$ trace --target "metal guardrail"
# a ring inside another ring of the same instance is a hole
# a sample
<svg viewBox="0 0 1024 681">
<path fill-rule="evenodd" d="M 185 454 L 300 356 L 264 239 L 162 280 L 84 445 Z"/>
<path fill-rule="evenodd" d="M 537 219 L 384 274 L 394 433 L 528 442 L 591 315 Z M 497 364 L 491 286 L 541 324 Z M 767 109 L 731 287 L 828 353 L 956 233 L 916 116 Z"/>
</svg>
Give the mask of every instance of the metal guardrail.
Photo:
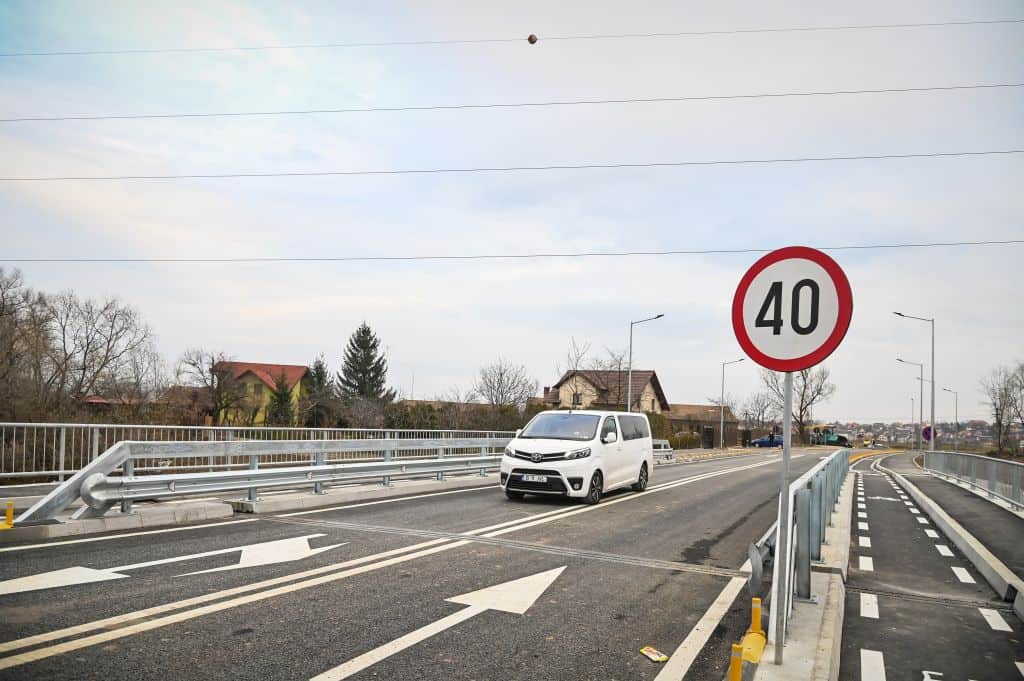
<svg viewBox="0 0 1024 681">
<path fill-rule="evenodd" d="M 674 460 L 674 452 L 668 440 L 660 439 L 655 439 L 653 442 L 653 455 L 656 461 L 659 457 L 663 457 L 668 461 Z"/>
<path fill-rule="evenodd" d="M 172 442 L 212 442 L 262 440 L 341 440 L 506 437 L 510 439 L 514 434 L 510 431 L 317 428 L 261 427 L 224 427 L 51 423 L 0 423 L 0 478 L 31 478 L 63 481 L 120 441 Z M 209 471 L 232 467 L 217 460 L 195 456 L 177 458 L 174 463 L 177 470 L 202 469 Z M 134 473 L 167 472 L 169 462 L 155 461 L 139 463 Z M 358 451 L 351 458 L 360 458 Z M 282 458 L 279 463 L 289 462 Z"/>
<path fill-rule="evenodd" d="M 924 469 L 937 476 L 965 484 L 989 497 L 1003 501 L 1017 511 L 1024 510 L 1024 464 L 985 456 L 955 452 L 933 451 L 925 451 L 924 456 Z"/>
<path fill-rule="evenodd" d="M 358 480 L 378 479 L 387 486 L 393 477 L 433 474 L 442 480 L 446 473 L 478 471 L 482 474 L 500 466 L 501 451 L 511 438 L 469 438 L 249 441 L 207 442 L 119 442 L 89 463 L 17 518 L 16 524 L 51 520 L 79 497 L 87 504 L 73 515 L 74 519 L 103 516 L 114 504 L 120 503 L 122 512 L 131 512 L 132 501 L 247 489 L 249 501 L 257 501 L 259 488 L 314 486 L 314 493 L 322 493 L 326 484 Z M 232 464 L 217 471 L 136 475 L 136 463 L 157 460 L 191 459 L 195 457 L 228 461 L 244 461 L 244 471 Z M 352 461 L 350 454 L 379 453 L 378 461 Z"/>
<path fill-rule="evenodd" d="M 778 644 L 784 643 L 794 598 L 811 599 L 811 563 L 821 560 L 826 529 L 831 523 L 832 515 L 848 470 L 851 450 L 841 449 L 836 451 L 791 483 L 788 490 L 790 515 L 788 519 L 791 528 L 789 545 L 786 557 L 776 556 L 773 562 L 773 574 L 770 607 L 775 608 L 784 603 L 781 634 L 776 633 L 777 619 L 773 616 L 770 622 L 769 638 Z M 780 586 L 779 569 L 788 570 L 787 593 L 783 595 L 778 593 Z M 780 515 L 777 527 L 784 521 Z"/>
</svg>

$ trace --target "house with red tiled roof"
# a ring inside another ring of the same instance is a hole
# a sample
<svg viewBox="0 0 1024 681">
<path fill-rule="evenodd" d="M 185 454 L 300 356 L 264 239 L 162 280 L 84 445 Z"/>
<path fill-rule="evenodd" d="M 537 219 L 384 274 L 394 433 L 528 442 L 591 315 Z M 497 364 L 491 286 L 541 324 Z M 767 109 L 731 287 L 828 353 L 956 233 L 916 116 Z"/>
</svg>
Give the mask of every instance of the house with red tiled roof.
<svg viewBox="0 0 1024 681">
<path fill-rule="evenodd" d="M 278 381 L 283 378 L 286 385 L 291 392 L 293 404 L 297 414 L 299 401 L 303 395 L 303 380 L 309 373 L 309 367 L 302 365 L 294 365 L 228 361 L 219 361 L 213 367 L 213 372 L 218 375 L 223 382 L 234 384 L 233 388 L 238 394 L 237 406 L 231 408 L 221 415 L 221 423 L 235 423 L 249 425 L 264 425 L 266 420 L 266 410 Z"/>
<path fill-rule="evenodd" d="M 631 391 L 632 410 L 659 413 L 668 410 L 669 404 L 655 371 L 635 369 L 631 372 L 618 370 L 568 370 L 553 386 L 544 389 L 543 404 L 549 408 L 603 409 L 624 410 Z M 632 391 L 628 388 L 631 379 Z"/>
</svg>

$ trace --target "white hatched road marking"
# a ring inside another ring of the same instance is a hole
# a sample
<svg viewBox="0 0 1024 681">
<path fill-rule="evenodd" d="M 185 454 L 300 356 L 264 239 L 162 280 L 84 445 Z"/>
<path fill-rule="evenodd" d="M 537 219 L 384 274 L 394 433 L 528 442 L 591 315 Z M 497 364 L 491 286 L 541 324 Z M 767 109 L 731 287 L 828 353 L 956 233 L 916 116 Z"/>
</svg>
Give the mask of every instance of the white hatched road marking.
<svg viewBox="0 0 1024 681">
<path fill-rule="evenodd" d="M 860 547 L 871 548 L 871 541 L 870 537 L 866 536 L 858 536 L 858 543 Z"/>
<path fill-rule="evenodd" d="M 869 531 L 869 524 L 865 522 L 858 522 L 858 529 L 862 531 Z"/>
<path fill-rule="evenodd" d="M 953 557 L 953 553 L 947 545 L 940 545 L 935 546 L 940 555 L 947 557 Z"/>
<path fill-rule="evenodd" d="M 860 617 L 879 619 L 877 596 L 873 594 L 863 593 L 860 594 Z"/>
<path fill-rule="evenodd" d="M 865 571 L 873 571 L 873 558 L 866 556 L 860 556 L 858 565 L 860 570 Z"/>
<path fill-rule="evenodd" d="M 963 583 L 967 583 L 972 584 L 977 583 L 967 570 L 961 567 L 952 567 L 952 570 L 958 579 Z"/>
<path fill-rule="evenodd" d="M 937 532 L 933 530 L 929 529 L 925 529 L 924 531 L 927 536 L 931 538 L 939 538 L 939 536 Z"/>
<path fill-rule="evenodd" d="M 982 615 L 991 628 L 996 631 L 1012 632 L 1012 629 L 999 612 L 993 609 L 985 608 L 979 608 L 979 610 Z"/>
<path fill-rule="evenodd" d="M 861 681 L 886 681 L 884 658 L 883 652 L 864 649 L 861 649 Z"/>
</svg>

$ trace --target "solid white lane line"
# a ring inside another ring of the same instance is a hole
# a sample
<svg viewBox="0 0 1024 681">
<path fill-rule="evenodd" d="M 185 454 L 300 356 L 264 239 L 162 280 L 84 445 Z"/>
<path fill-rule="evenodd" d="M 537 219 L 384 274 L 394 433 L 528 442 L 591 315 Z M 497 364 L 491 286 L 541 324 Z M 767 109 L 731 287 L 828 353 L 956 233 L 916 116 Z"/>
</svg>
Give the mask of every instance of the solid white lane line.
<svg viewBox="0 0 1024 681">
<path fill-rule="evenodd" d="M 869 531 L 869 527 L 868 523 L 864 522 L 858 522 L 858 529 L 862 531 Z"/>
<path fill-rule="evenodd" d="M 861 649 L 860 653 L 861 661 L 861 681 L 886 681 L 884 658 L 883 652 L 864 649 Z"/>
<path fill-rule="evenodd" d="M 478 487 L 406 496 L 352 504 L 345 504 L 309 510 L 279 514 L 275 514 L 275 517 L 290 517 L 314 514 L 393 503 L 416 500 L 425 498 L 472 492 L 492 490 L 501 485 L 488 485 Z"/>
<path fill-rule="evenodd" d="M 957 567 L 953 566 L 952 570 L 960 582 L 972 584 L 977 583 L 967 570 L 961 567 Z"/>
<path fill-rule="evenodd" d="M 947 557 L 953 557 L 953 553 L 947 545 L 940 545 L 935 546 L 940 555 Z"/>
<path fill-rule="evenodd" d="M 68 545 L 73 544 L 112 540 L 145 535 L 177 532 L 200 529 L 211 527 L 232 525 L 242 523 L 257 522 L 259 518 L 226 521 L 161 529 L 147 530 L 113 535 L 52 542 L 0 548 L 0 552 L 9 552 Z"/>
<path fill-rule="evenodd" d="M 864 556 L 860 556 L 858 566 L 860 570 L 865 571 L 873 571 L 873 561 L 872 557 Z"/>
<path fill-rule="evenodd" d="M 983 617 L 992 629 L 996 631 L 1012 632 L 1013 630 L 999 612 L 993 609 L 985 608 L 978 608 Z"/>
<path fill-rule="evenodd" d="M 924 531 L 927 536 L 931 538 L 939 538 L 939 536 L 937 532 L 933 530 L 929 529 L 925 529 Z"/>
<path fill-rule="evenodd" d="M 871 548 L 871 541 L 870 537 L 866 536 L 858 536 L 858 542 L 860 547 Z"/>
<path fill-rule="evenodd" d="M 873 594 L 863 593 L 860 594 L 860 617 L 879 619 L 877 596 Z"/>
<path fill-rule="evenodd" d="M 916 519 L 918 523 L 924 525 L 929 524 L 929 522 L 926 518 L 918 516 L 917 515 Z"/>
</svg>

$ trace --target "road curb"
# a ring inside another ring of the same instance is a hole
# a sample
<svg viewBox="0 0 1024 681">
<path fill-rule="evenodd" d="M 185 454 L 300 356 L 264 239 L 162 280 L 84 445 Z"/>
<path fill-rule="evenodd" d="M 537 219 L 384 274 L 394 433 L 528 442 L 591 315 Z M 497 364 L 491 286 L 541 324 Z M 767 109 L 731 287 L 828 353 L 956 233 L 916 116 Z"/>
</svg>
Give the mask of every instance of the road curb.
<svg viewBox="0 0 1024 681">
<path fill-rule="evenodd" d="M 983 544 L 935 502 L 906 478 L 879 463 L 878 468 L 887 472 L 906 490 L 918 505 L 968 559 L 1003 600 L 1012 601 L 1014 610 L 1018 616 L 1024 619 L 1024 580 L 1018 577 Z"/>
</svg>

